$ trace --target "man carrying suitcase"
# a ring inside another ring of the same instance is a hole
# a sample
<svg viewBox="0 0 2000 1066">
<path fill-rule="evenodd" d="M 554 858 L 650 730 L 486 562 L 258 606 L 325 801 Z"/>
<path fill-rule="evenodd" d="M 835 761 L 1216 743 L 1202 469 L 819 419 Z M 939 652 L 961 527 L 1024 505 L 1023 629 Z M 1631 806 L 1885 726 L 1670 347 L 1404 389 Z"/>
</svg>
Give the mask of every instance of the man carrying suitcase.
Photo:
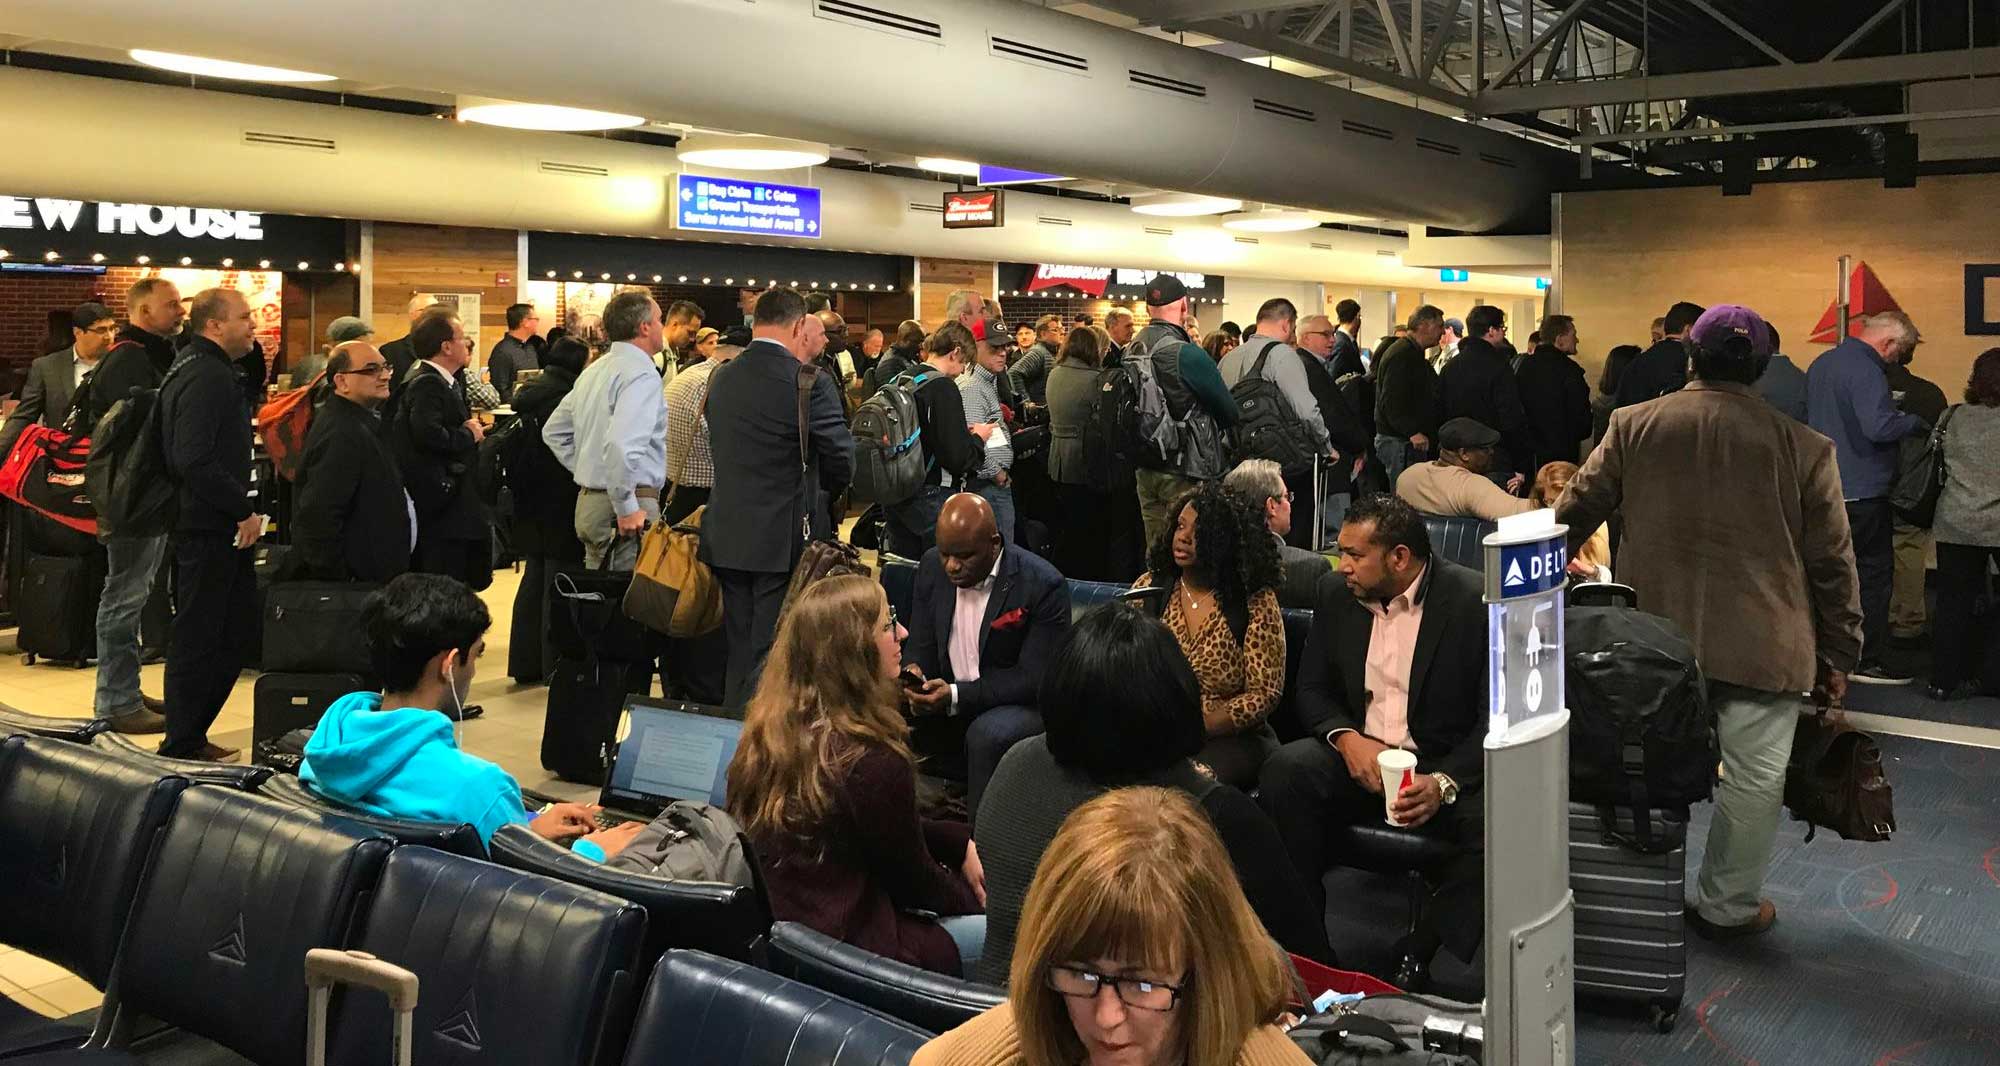
<svg viewBox="0 0 2000 1066">
<path fill-rule="evenodd" d="M 1752 388 L 1773 350 L 1770 328 L 1754 310 L 1727 304 L 1707 309 L 1688 332 L 1695 380 L 1673 394 L 1614 412 L 1607 435 L 1557 503 L 1557 520 L 1569 525 L 1572 554 L 1617 509 L 1626 518 L 1616 571 L 1650 610 L 1681 625 L 1695 644 L 1715 709 L 1724 770 L 1701 873 L 1688 899 L 1687 920 L 1697 933 L 1714 940 L 1763 933 L 1776 921 L 1775 905 L 1759 895 L 1782 809 L 1783 787 L 1802 693 L 1838 703 L 1861 652 L 1862 615 L 1850 533 L 1832 443 L 1768 405 Z"/>
</svg>

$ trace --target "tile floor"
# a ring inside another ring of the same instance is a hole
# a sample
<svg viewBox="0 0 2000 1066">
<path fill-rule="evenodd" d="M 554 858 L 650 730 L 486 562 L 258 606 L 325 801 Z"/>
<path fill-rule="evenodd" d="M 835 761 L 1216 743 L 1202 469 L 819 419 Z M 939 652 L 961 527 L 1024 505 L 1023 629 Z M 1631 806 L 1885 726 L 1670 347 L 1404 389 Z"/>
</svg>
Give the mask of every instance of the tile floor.
<svg viewBox="0 0 2000 1066">
<path fill-rule="evenodd" d="M 553 779 L 538 763 L 546 688 L 517 686 L 505 673 L 512 605 L 520 575 L 508 569 L 495 573 L 493 585 L 481 595 L 495 617 L 471 692 L 471 701 L 486 707 L 484 716 L 461 725 L 464 748 L 494 761 L 513 773 L 523 787 L 563 798 L 594 800 L 595 789 Z M 43 664 L 24 666 L 14 647 L 14 630 L 0 630 L 0 702 L 37 715 L 84 717 L 91 713 L 95 671 Z M 96 1007 L 102 997 L 96 989 L 61 968 L 24 952 L 0 946 L 0 993 L 47 1016 L 57 1017 Z M 211 740 L 224 746 L 247 749 L 251 740 L 253 672 L 245 672 L 210 732 Z M 150 665 L 142 669 L 142 685 L 148 694 L 159 696 L 163 688 L 163 665 Z M 157 739 L 139 738 L 149 748 Z"/>
</svg>

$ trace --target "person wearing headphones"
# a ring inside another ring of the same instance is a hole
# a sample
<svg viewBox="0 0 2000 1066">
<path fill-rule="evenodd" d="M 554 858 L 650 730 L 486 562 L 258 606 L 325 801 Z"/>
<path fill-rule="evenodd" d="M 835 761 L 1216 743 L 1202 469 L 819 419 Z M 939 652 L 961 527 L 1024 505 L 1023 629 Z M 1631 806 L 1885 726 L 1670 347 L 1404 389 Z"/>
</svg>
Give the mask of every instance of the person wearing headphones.
<svg viewBox="0 0 2000 1066">
<path fill-rule="evenodd" d="M 468 586 L 452 577 L 406 572 L 369 596 L 360 619 L 374 674 L 383 681 L 384 692 L 353 692 L 329 706 L 305 747 L 298 777 L 311 792 L 337 805 L 380 816 L 474 826 L 484 845 L 503 824 L 524 824 L 534 833 L 600 862 L 618 853 L 648 823 L 632 822 L 599 831 L 595 818 L 598 807 L 561 802 L 530 818 L 517 781 L 497 765 L 462 750 L 452 728 L 467 699 L 491 617 L 485 605 Z"/>
</svg>

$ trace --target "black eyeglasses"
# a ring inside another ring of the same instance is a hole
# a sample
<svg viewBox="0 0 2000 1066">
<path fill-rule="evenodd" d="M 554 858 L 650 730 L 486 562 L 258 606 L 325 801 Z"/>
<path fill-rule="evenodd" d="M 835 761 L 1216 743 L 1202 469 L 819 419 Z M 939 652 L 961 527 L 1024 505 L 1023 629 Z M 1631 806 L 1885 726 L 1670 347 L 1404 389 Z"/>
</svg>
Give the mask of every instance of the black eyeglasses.
<svg viewBox="0 0 2000 1066">
<path fill-rule="evenodd" d="M 1079 967 L 1058 964 L 1049 967 L 1045 980 L 1048 988 L 1070 998 L 1094 1000 L 1104 986 L 1112 987 L 1120 1000 L 1128 1006 L 1158 1012 L 1173 1010 L 1184 990 L 1176 986 L 1140 978 L 1103 974 Z"/>
<path fill-rule="evenodd" d="M 897 628 L 899 624 L 899 619 L 895 609 L 892 604 L 888 609 L 888 619 L 886 624 L 883 628 L 883 632 L 889 632 L 893 633 Z"/>
</svg>

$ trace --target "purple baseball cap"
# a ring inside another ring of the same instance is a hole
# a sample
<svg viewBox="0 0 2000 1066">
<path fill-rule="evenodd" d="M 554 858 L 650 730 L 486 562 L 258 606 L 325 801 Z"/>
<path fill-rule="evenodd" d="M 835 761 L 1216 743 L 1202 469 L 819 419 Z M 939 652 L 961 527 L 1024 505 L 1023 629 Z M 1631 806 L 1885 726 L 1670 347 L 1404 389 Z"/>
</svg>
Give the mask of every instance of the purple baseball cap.
<svg viewBox="0 0 2000 1066">
<path fill-rule="evenodd" d="M 1710 307 L 1699 317 L 1690 330 L 1690 339 L 1705 348 L 1720 349 L 1730 337 L 1741 336 L 1750 342 L 1752 356 L 1769 356 L 1773 350 L 1772 334 L 1769 325 L 1756 311 L 1740 305 L 1724 304 Z"/>
</svg>

